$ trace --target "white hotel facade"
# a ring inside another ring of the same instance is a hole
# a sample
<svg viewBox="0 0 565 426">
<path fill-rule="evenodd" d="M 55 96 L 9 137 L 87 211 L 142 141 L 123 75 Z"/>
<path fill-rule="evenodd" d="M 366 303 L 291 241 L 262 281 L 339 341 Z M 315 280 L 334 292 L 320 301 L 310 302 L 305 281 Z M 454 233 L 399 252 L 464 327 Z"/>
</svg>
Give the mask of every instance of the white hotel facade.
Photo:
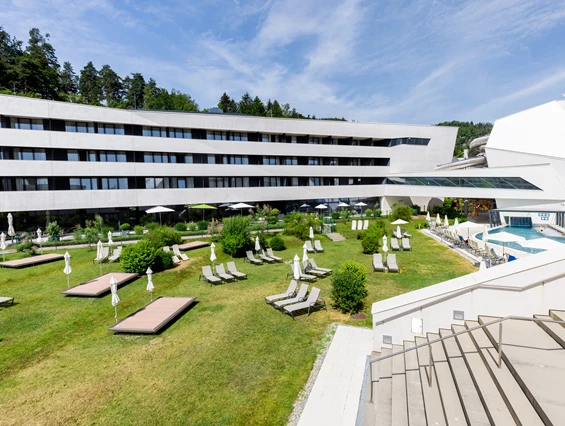
<svg viewBox="0 0 565 426">
<path fill-rule="evenodd" d="M 237 115 L 124 110 L 4 95 L 0 95 L 0 213 L 29 212 L 30 216 L 42 214 L 91 216 L 95 213 L 114 213 L 126 210 L 142 212 L 149 207 L 161 204 L 182 211 L 187 204 L 205 203 L 216 204 L 241 202 L 273 204 L 290 211 L 304 202 L 368 201 L 369 205 L 379 204 L 385 212 L 396 201 L 428 207 L 446 197 L 495 198 L 499 207 L 565 201 L 563 162 L 565 155 L 565 110 L 563 102 L 554 102 L 497 121 L 486 147 L 489 167 L 435 171 L 436 166 L 451 162 L 457 129 L 451 127 L 268 118 Z"/>
</svg>

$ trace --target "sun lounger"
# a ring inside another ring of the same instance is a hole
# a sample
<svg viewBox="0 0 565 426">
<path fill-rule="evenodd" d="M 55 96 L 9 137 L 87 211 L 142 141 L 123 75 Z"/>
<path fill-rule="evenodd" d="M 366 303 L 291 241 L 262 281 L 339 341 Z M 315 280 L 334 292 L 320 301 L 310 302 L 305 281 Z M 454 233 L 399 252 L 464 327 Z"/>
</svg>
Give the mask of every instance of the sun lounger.
<svg viewBox="0 0 565 426">
<path fill-rule="evenodd" d="M 243 273 L 238 271 L 234 262 L 227 262 L 227 268 L 229 273 L 239 279 L 247 278 L 247 274 Z"/>
<path fill-rule="evenodd" d="M 305 243 L 307 250 L 308 253 L 314 253 L 315 251 L 314 247 L 312 245 L 311 241 L 307 240 Z"/>
<path fill-rule="evenodd" d="M 314 281 L 316 280 L 316 276 L 311 275 L 303 273 L 301 270 L 299 280 L 302 281 Z M 293 277 L 294 275 L 294 269 L 293 264 L 290 264 L 291 272 L 287 274 L 287 278 L 289 277 Z"/>
<path fill-rule="evenodd" d="M 207 265 L 202 267 L 202 273 L 199 278 L 205 278 L 211 285 L 217 283 L 221 283 L 222 281 L 221 279 L 213 275 L 211 268 L 209 265 Z"/>
<path fill-rule="evenodd" d="M 278 262 L 282 262 L 284 260 L 281 257 L 274 255 L 272 248 L 267 248 L 267 255 L 271 258 Z"/>
<path fill-rule="evenodd" d="M 264 262 L 260 259 L 256 259 L 251 251 L 246 251 L 246 253 L 247 259 L 250 263 L 258 265 L 263 263 Z"/>
<path fill-rule="evenodd" d="M 322 246 L 321 245 L 321 241 L 319 240 L 314 240 L 314 247 L 316 252 L 324 252 L 324 250 Z"/>
<path fill-rule="evenodd" d="M 0 305 L 6 304 L 10 302 L 11 305 L 13 305 L 14 299 L 13 297 L 0 297 Z"/>
<path fill-rule="evenodd" d="M 118 288 L 134 280 L 138 277 L 138 273 L 130 273 L 111 272 L 82 283 L 69 289 L 62 291 L 61 293 L 67 296 L 90 297 L 98 297 L 109 292 L 110 292 L 110 281 L 113 276 L 116 279 Z"/>
<path fill-rule="evenodd" d="M 402 249 L 405 250 L 412 250 L 409 239 L 407 238 L 402 238 Z"/>
<path fill-rule="evenodd" d="M 18 268 L 32 266 L 48 262 L 60 260 L 64 260 L 64 255 L 60 254 L 51 254 L 53 253 L 36 256 L 32 256 L 20 259 L 2 262 L 0 262 L 0 267 L 13 268 Z"/>
<path fill-rule="evenodd" d="M 309 286 L 306 284 L 301 284 L 301 286 L 296 296 L 292 298 L 277 301 L 272 303 L 272 307 L 273 306 L 278 309 L 282 309 L 285 306 L 296 303 L 304 301 L 306 298 Z"/>
<path fill-rule="evenodd" d="M 412 238 L 412 235 L 406 232 L 404 232 L 403 235 L 403 237 L 408 238 Z"/>
<path fill-rule="evenodd" d="M 319 298 L 320 293 L 320 289 L 313 287 L 306 301 L 293 304 L 289 305 L 283 307 L 283 312 L 290 315 L 294 320 L 294 313 L 300 310 L 308 309 L 308 317 L 310 314 L 311 310 L 320 307 L 324 307 L 327 312 L 326 302 Z"/>
<path fill-rule="evenodd" d="M 298 286 L 298 282 L 295 280 L 291 280 L 291 281 L 286 291 L 286 292 L 279 294 L 265 297 L 265 300 L 267 304 L 272 304 L 277 301 L 282 299 L 286 299 L 292 297 L 296 294 L 296 291 Z"/>
<path fill-rule="evenodd" d="M 174 264 L 180 264 L 181 262 L 179 258 L 173 252 L 172 255 L 172 259 Z M 168 246 L 164 246 L 166 247 L 163 247 L 163 251 L 169 253 L 171 253 L 170 249 Z"/>
<path fill-rule="evenodd" d="M 261 260 L 271 263 L 275 262 L 275 259 L 269 257 L 262 251 L 264 250 L 260 250 L 257 254 Z"/>
<path fill-rule="evenodd" d="M 173 245 L 172 248 L 174 255 L 183 260 L 184 261 L 185 261 L 189 260 L 188 256 L 180 252 L 179 246 L 177 245 Z"/>
<path fill-rule="evenodd" d="M 373 255 L 373 259 L 372 263 L 373 271 L 380 271 L 384 272 L 385 271 L 385 267 L 383 263 L 382 254 L 380 253 L 374 253 Z"/>
<path fill-rule="evenodd" d="M 329 274 L 331 274 L 333 270 L 331 269 L 326 268 L 318 267 L 314 259 L 312 258 L 310 258 L 309 261 L 313 268 L 317 270 L 326 272 Z"/>
<path fill-rule="evenodd" d="M 356 230 L 357 221 L 356 220 L 352 220 L 351 230 Z"/>
<path fill-rule="evenodd" d="M 100 257 L 95 258 L 93 261 L 93 263 L 98 263 L 102 262 L 108 258 L 109 252 L 109 247 L 103 247 L 102 250 L 102 256 Z"/>
<path fill-rule="evenodd" d="M 122 246 L 117 246 L 119 247 L 116 247 L 112 255 L 108 259 L 109 262 L 113 262 L 119 260 L 122 250 Z"/>
<path fill-rule="evenodd" d="M 397 262 L 396 258 L 396 254 L 389 254 L 387 257 L 387 263 L 388 271 L 391 272 L 400 272 Z"/>
<path fill-rule="evenodd" d="M 224 268 L 223 264 L 219 263 L 221 264 L 216 265 L 216 272 L 217 274 L 222 280 L 227 281 L 234 281 L 235 279 L 235 277 L 234 276 L 227 273 L 226 272 Z"/>
<path fill-rule="evenodd" d="M 364 220 L 363 223 L 363 230 L 367 230 L 369 226 L 369 222 L 368 220 Z"/>
<path fill-rule="evenodd" d="M 357 230 L 362 230 L 363 228 L 363 222 L 362 220 L 358 220 L 357 223 Z"/>
<path fill-rule="evenodd" d="M 397 238 L 391 238 L 391 246 L 392 250 L 399 251 L 400 249 Z"/>
<path fill-rule="evenodd" d="M 306 265 L 303 264 L 304 268 L 304 272 L 307 274 L 309 274 L 313 275 L 317 277 L 324 277 L 328 274 L 327 273 L 320 270 L 317 270 L 312 267 L 309 263 L 304 264 Z"/>
</svg>

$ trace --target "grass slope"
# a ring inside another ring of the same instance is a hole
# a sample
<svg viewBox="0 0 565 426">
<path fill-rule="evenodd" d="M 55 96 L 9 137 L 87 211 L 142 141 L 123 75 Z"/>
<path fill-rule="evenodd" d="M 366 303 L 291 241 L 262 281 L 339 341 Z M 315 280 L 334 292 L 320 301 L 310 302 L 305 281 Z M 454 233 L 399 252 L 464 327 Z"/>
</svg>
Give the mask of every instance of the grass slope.
<svg viewBox="0 0 565 426">
<path fill-rule="evenodd" d="M 113 310 L 109 295 L 99 298 L 70 298 L 59 293 L 67 287 L 63 261 L 18 270 L 0 269 L 0 295 L 15 297 L 16 305 L 0 309 L 0 407 L 2 424 L 161 424 L 232 425 L 285 424 L 295 399 L 306 382 L 328 325 L 333 322 L 370 326 L 370 317 L 361 324 L 331 309 L 300 317 L 295 321 L 266 305 L 262 297 L 286 290 L 290 267 L 284 264 L 255 266 L 235 260 L 239 269 L 249 274 L 249 280 L 212 287 L 198 280 L 201 266 L 208 263 L 209 248 L 188 252 L 191 260 L 180 268 L 154 275 L 155 296 L 197 296 L 198 303 L 165 331 L 156 336 L 113 335 L 106 329 L 113 324 Z M 351 259 L 366 265 L 369 276 L 366 313 L 370 314 L 370 303 L 472 272 L 474 268 L 460 257 L 416 231 L 412 240 L 414 251 L 397 254 L 402 274 L 370 273 L 371 256 L 362 254 L 360 243 L 344 224 L 337 229 L 348 237 L 347 241 L 336 243 L 322 240 L 327 253 L 314 255 L 319 266 L 335 268 L 343 261 Z M 145 276 L 119 289 L 118 315 L 122 318 L 149 302 Z M 99 275 L 99 267 L 92 264 L 94 249 L 71 250 L 74 285 Z M 287 260 L 302 252 L 300 240 L 285 237 L 288 250 L 278 253 Z M 314 284 L 322 289 L 322 297 L 328 301 L 330 278 L 325 278 Z M 120 271 L 120 264 L 105 265 L 102 272 Z M 218 249 L 218 263 L 231 260 Z M 12 259 L 22 256 L 15 254 L 6 257 Z"/>
</svg>

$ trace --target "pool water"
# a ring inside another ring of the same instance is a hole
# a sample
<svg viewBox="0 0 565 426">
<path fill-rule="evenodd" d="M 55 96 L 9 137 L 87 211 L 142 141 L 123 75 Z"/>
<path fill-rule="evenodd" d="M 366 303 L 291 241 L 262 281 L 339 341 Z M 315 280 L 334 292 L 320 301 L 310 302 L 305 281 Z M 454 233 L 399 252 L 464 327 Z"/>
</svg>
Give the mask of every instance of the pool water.
<svg viewBox="0 0 565 426">
<path fill-rule="evenodd" d="M 489 236 L 488 241 L 498 245 L 523 251 L 531 253 L 539 253 L 545 251 L 545 249 L 530 247 L 524 247 L 519 244 L 519 242 L 497 241 L 496 236 L 497 233 L 504 232 L 516 235 L 524 238 L 527 240 L 531 240 L 543 238 L 546 238 L 565 244 L 565 237 L 557 231 L 548 227 L 541 227 L 535 226 L 531 228 L 523 227 L 519 227 L 505 226 L 488 232 Z M 477 239 L 482 240 L 482 232 L 476 235 Z"/>
</svg>

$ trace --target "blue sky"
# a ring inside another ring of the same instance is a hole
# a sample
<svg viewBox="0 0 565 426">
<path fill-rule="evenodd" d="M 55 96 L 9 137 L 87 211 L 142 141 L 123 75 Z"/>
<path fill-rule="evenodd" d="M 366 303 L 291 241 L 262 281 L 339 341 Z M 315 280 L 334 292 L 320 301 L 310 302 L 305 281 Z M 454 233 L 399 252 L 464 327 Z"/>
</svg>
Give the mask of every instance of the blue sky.
<svg viewBox="0 0 565 426">
<path fill-rule="evenodd" d="M 489 121 L 529 107 L 563 97 L 565 93 L 565 1 L 561 0 L 280 0 L 168 0 L 121 0 L 0 0 L 0 22 L 9 33 L 25 41 L 30 27 L 37 27 L 44 33 L 50 33 L 60 61 L 70 61 L 77 72 L 91 59 L 97 68 L 109 63 L 122 77 L 134 71 L 156 79 L 159 85 L 191 93 L 202 108 L 214 106 L 224 91 L 237 98 L 244 92 L 289 103 L 302 113 L 320 116 L 343 116 L 350 120 L 431 124 L 446 120 Z"/>
</svg>

